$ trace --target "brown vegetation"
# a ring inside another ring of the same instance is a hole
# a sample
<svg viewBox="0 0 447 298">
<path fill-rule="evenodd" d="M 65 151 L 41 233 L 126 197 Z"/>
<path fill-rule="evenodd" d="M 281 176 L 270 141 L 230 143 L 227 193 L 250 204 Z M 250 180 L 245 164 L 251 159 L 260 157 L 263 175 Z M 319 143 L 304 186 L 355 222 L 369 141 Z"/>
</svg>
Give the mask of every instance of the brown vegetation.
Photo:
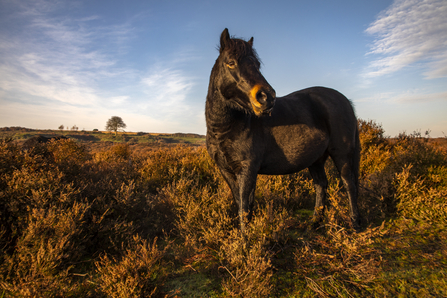
<svg viewBox="0 0 447 298">
<path fill-rule="evenodd" d="M 238 228 L 237 213 L 229 190 L 203 147 L 180 146 L 146 150 L 123 143 L 91 148 L 72 140 L 55 140 L 26 151 L 10 139 L 0 141 L 0 297 L 316 297 L 421 297 L 447 297 L 447 202 L 447 154 L 440 146 L 416 135 L 402 135 L 392 140 L 384 136 L 381 126 L 372 121 L 360 121 L 362 149 L 361 182 L 359 201 L 364 221 L 363 231 L 356 234 L 350 226 L 346 195 L 331 160 L 326 166 L 330 184 L 328 192 L 329 205 L 322 226 L 312 229 L 312 209 L 315 194 L 308 171 L 286 176 L 259 176 L 254 217 L 242 234 Z"/>
</svg>

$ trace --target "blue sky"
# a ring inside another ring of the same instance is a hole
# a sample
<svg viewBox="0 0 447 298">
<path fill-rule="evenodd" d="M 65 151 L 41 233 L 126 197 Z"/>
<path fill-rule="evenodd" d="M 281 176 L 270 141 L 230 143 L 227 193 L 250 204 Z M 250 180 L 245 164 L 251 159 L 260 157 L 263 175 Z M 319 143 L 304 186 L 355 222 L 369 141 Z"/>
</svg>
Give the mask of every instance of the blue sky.
<svg viewBox="0 0 447 298">
<path fill-rule="evenodd" d="M 232 35 L 248 39 L 254 36 L 254 45 L 263 63 L 262 72 L 279 96 L 304 88 L 317 85 L 337 89 L 353 101 L 359 118 L 372 119 L 382 124 L 387 135 L 395 136 L 401 132 L 425 131 L 429 129 L 433 137 L 447 136 L 447 0 L 415 0 L 265 1 L 178 0 L 111 1 L 0 0 L 0 127 L 14 126 L 55 130 L 60 125 L 88 130 L 96 128 L 102 130 L 110 116 L 121 116 L 127 125 L 127 131 L 205 133 L 204 107 L 210 71 L 218 54 L 217 48 L 221 31 L 227 27 Z"/>
</svg>

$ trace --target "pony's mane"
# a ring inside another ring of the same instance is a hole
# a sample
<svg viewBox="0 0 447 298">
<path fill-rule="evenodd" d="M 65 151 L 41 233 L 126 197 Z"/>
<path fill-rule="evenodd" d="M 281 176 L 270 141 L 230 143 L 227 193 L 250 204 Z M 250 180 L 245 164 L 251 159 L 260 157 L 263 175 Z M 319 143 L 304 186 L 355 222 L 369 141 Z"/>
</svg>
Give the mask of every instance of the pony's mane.
<svg viewBox="0 0 447 298">
<path fill-rule="evenodd" d="M 230 55 L 234 57 L 238 60 L 243 57 L 250 56 L 255 57 L 260 63 L 260 59 L 257 53 L 253 47 L 249 45 L 249 43 L 242 39 L 236 38 L 231 38 L 231 42 L 230 43 L 226 45 L 225 51 L 227 51 Z M 220 53 L 222 49 L 219 46 L 219 48 Z"/>
</svg>

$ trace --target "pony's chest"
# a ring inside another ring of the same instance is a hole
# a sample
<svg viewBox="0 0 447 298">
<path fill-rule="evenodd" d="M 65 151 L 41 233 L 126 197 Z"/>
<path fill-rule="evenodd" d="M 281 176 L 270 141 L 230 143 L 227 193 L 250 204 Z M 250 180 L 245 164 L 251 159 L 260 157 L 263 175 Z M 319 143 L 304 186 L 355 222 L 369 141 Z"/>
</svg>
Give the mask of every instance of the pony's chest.
<svg viewBox="0 0 447 298">
<path fill-rule="evenodd" d="M 242 138 L 242 137 L 233 136 L 219 139 L 210 137 L 207 138 L 207 149 L 211 157 L 216 163 L 218 167 L 227 171 L 237 174 L 241 171 L 245 162 L 252 159 L 254 155 L 253 146 L 251 146 L 252 140 L 246 137 Z"/>
</svg>

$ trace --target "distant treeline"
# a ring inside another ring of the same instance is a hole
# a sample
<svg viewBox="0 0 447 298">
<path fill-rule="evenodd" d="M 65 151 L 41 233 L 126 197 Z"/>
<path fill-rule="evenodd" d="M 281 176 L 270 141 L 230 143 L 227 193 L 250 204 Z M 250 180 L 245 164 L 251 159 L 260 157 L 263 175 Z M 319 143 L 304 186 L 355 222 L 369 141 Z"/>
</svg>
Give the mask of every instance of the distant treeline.
<svg viewBox="0 0 447 298">
<path fill-rule="evenodd" d="M 27 128 L 21 127 L 17 127 L 13 126 L 11 127 L 2 127 L 1 126 L 0 131 L 16 131 L 27 132 L 34 131 L 34 129 Z"/>
</svg>

